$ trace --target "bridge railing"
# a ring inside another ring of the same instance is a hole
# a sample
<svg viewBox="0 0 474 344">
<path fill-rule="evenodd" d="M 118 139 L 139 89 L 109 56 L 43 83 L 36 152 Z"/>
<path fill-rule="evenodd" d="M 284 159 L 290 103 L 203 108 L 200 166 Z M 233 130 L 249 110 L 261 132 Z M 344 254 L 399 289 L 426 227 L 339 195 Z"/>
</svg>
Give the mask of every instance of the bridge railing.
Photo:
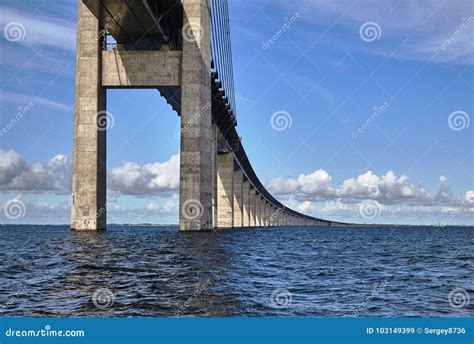
<svg viewBox="0 0 474 344">
<path fill-rule="evenodd" d="M 234 85 L 233 68 L 231 46 L 228 0 L 207 0 L 210 2 L 211 16 L 211 37 L 212 65 L 213 71 L 217 73 L 218 79 L 224 92 L 226 101 L 234 117 L 236 117 L 236 109 Z"/>
</svg>

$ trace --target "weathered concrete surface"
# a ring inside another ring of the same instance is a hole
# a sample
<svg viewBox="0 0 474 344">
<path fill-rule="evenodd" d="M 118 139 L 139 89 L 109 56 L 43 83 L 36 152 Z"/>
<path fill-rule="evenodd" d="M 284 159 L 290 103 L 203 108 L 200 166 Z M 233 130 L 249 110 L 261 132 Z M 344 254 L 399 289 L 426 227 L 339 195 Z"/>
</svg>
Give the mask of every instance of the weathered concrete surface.
<svg viewBox="0 0 474 344">
<path fill-rule="evenodd" d="M 208 229 L 212 227 L 212 193 L 213 187 L 212 164 L 212 125 L 211 102 L 211 77 L 210 66 L 211 62 L 210 33 L 210 15 L 207 0 L 182 0 L 184 12 L 183 25 L 190 25 L 201 33 L 194 35 L 194 39 L 183 39 L 182 64 L 181 119 L 180 179 L 180 231 Z M 195 211 L 189 212 L 191 204 L 199 212 L 198 217 Z"/>
<path fill-rule="evenodd" d="M 243 227 L 243 171 L 239 168 L 234 170 L 234 208 L 233 217 L 234 215 L 233 224 L 234 227 Z"/>
<path fill-rule="evenodd" d="M 269 205 L 267 201 L 264 198 L 262 201 L 262 224 L 260 224 L 264 227 L 268 226 L 268 213 L 269 213 L 268 209 Z"/>
<path fill-rule="evenodd" d="M 165 50 L 155 51 L 135 51 L 116 50 L 112 51 L 102 51 L 102 85 L 108 87 L 119 87 L 123 88 L 130 87 L 138 87 L 155 88 L 158 86 L 181 86 L 182 70 L 182 52 Z"/>
<path fill-rule="evenodd" d="M 243 219 L 242 221 L 243 227 L 250 227 L 250 182 L 246 179 L 243 183 L 243 189 L 242 187 L 243 193 L 242 201 L 243 203 Z"/>
<path fill-rule="evenodd" d="M 212 215 L 211 226 L 213 229 L 217 229 L 217 148 L 218 128 L 214 122 L 212 125 L 212 144 L 211 151 L 212 183 Z"/>
<path fill-rule="evenodd" d="M 183 23 L 184 27 L 190 26 L 194 34 L 183 38 L 183 51 L 170 51 L 166 43 L 157 51 L 126 51 L 123 45 L 118 45 L 114 51 L 102 51 L 102 28 L 94 16 L 80 0 L 78 6 L 78 15 L 75 113 L 74 122 L 74 153 L 72 227 L 79 230 L 106 229 L 106 117 L 106 88 L 142 88 L 181 87 L 180 205 L 179 226 L 183 231 L 250 226 L 273 226 L 285 223 L 308 225 L 313 221 L 297 216 L 282 215 L 276 206 L 264 199 L 262 195 L 268 196 L 262 185 L 250 185 L 259 181 L 249 181 L 245 171 L 233 169 L 237 166 L 242 167 L 242 161 L 235 165 L 233 160 L 240 156 L 233 141 L 230 145 L 212 122 L 211 99 L 211 46 L 209 0 L 183 0 L 184 18 Z"/>
<path fill-rule="evenodd" d="M 257 195 L 256 190 L 255 188 L 251 188 L 250 191 L 250 207 L 249 220 L 249 224 L 251 227 L 255 227 L 256 225 L 256 217 L 257 209 L 256 211 Z"/>
<path fill-rule="evenodd" d="M 233 220 L 234 218 L 234 157 L 232 153 L 223 153 L 217 155 L 217 228 L 231 228 L 235 226 Z"/>
<path fill-rule="evenodd" d="M 74 129 L 74 142 L 72 188 L 72 201 L 71 228 L 77 230 L 93 230 L 106 228 L 106 112 L 106 90 L 100 86 L 101 62 L 101 50 L 102 38 L 98 36 L 99 28 L 99 22 L 83 3 L 82 1 L 78 1 L 77 43 L 76 58 Z"/>
<path fill-rule="evenodd" d="M 278 224 L 279 209 L 277 207 L 273 207 L 271 208 L 270 225 L 273 226 L 277 226 Z"/>
<path fill-rule="evenodd" d="M 262 199 L 260 195 L 260 194 L 257 193 L 256 198 L 256 211 L 255 222 L 255 226 L 260 227 L 262 224 Z"/>
</svg>

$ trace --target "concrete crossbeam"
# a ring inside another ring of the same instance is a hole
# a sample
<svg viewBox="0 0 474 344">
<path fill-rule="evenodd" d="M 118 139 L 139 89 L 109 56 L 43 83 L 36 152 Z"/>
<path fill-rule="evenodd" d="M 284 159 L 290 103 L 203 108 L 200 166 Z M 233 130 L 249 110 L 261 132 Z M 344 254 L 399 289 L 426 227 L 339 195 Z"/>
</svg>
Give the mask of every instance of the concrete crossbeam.
<svg viewBox="0 0 474 344">
<path fill-rule="evenodd" d="M 134 88 L 156 88 L 156 86 L 181 86 L 182 70 L 182 51 L 168 51 L 164 50 L 156 51 L 128 51 L 117 49 L 112 51 L 102 51 L 102 85 L 107 87 Z"/>
</svg>

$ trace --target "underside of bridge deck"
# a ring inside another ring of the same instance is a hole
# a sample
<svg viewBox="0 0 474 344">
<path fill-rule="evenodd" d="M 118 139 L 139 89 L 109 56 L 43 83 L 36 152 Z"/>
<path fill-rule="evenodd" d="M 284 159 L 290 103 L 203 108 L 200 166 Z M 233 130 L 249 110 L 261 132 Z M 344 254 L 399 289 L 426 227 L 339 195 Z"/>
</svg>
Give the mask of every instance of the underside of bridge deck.
<svg viewBox="0 0 474 344">
<path fill-rule="evenodd" d="M 106 126 L 101 116 L 106 110 L 106 88 L 153 88 L 159 91 L 181 118 L 180 173 L 180 229 L 184 231 L 240 227 L 277 226 L 330 225 L 335 223 L 299 213 L 283 205 L 268 192 L 258 178 L 249 161 L 236 129 L 237 125 L 230 50 L 230 38 L 228 34 L 228 9 L 226 0 L 78 0 L 74 155 L 72 229 L 80 230 L 106 229 L 106 149 L 105 144 Z M 108 35 L 112 37 L 115 45 L 111 50 L 106 43 Z"/>
</svg>

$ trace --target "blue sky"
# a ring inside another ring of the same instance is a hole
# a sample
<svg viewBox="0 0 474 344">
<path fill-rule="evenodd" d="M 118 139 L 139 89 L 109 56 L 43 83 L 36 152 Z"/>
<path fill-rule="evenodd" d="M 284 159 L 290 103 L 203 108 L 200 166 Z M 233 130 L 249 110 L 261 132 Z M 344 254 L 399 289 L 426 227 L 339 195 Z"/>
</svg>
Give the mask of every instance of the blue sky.
<svg viewBox="0 0 474 344">
<path fill-rule="evenodd" d="M 229 0 L 239 133 L 258 176 L 281 201 L 303 212 L 331 219 L 357 222 L 474 224 L 474 156 L 473 113 L 474 9 L 470 1 L 308 1 Z M 69 223 L 70 159 L 72 150 L 73 122 L 76 2 L 67 0 L 57 3 L 33 0 L 29 2 L 1 1 L 0 10 L 0 68 L 1 72 L 0 203 L 5 205 L 11 200 L 21 200 L 25 206 L 20 218 L 11 220 L 3 215 L 1 222 L 30 223 Z M 108 109 L 115 121 L 108 133 L 109 222 L 177 223 L 177 176 L 179 165 L 178 117 L 155 90 L 108 90 Z M 364 207 L 376 204 L 376 216 L 364 216 Z M 18 36 L 11 32 L 12 23 L 20 23 Z M 287 121 L 280 128 L 274 118 Z"/>
</svg>

